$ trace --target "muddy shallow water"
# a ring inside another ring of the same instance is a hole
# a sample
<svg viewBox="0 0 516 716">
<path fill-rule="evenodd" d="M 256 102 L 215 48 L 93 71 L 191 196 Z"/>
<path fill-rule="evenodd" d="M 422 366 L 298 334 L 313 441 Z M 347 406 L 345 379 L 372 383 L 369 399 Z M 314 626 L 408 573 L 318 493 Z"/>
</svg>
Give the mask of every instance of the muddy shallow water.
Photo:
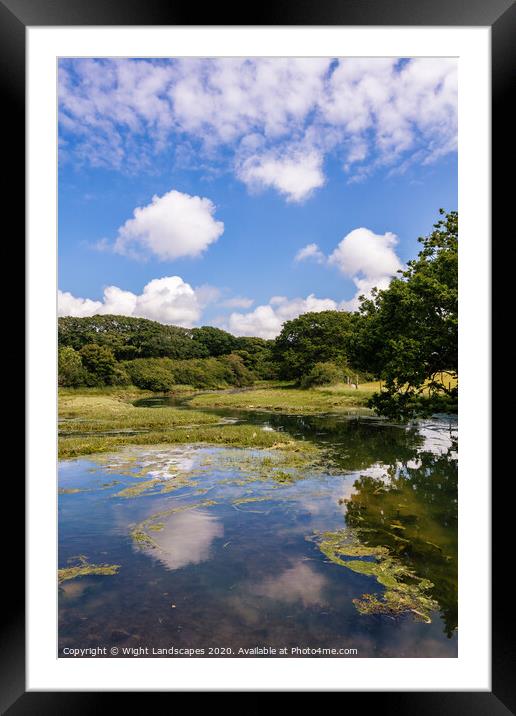
<svg viewBox="0 0 516 716">
<path fill-rule="evenodd" d="M 457 466 L 455 421 L 445 416 L 407 428 L 365 416 L 293 416 L 218 409 L 220 417 L 254 424 L 257 430 L 274 428 L 317 444 L 322 451 L 290 454 L 279 451 L 180 445 L 126 448 L 111 454 L 61 461 L 59 475 L 59 567 L 83 569 L 79 577 L 63 572 L 59 587 L 59 656 L 67 656 L 66 649 L 106 647 L 106 655 L 174 656 L 173 649 L 199 649 L 198 656 L 256 656 L 255 648 L 277 649 L 273 656 L 303 656 L 295 649 L 335 649 L 333 654 L 314 651 L 311 656 L 368 657 L 452 657 L 457 655 Z"/>
</svg>

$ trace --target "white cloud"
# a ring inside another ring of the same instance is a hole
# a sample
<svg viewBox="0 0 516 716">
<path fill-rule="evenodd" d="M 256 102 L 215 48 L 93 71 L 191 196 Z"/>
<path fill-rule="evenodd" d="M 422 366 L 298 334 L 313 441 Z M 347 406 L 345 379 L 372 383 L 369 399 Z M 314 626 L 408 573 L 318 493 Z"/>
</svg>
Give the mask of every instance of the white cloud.
<svg viewBox="0 0 516 716">
<path fill-rule="evenodd" d="M 200 255 L 209 245 L 220 237 L 224 230 L 223 222 L 214 220 L 215 207 L 211 200 L 172 190 L 162 196 L 153 196 L 150 204 L 135 208 L 132 218 L 126 221 L 119 229 L 114 248 L 117 253 L 131 255 L 135 253 L 135 246 L 153 254 L 162 260 L 171 260 L 186 256 L 193 257 Z"/>
<path fill-rule="evenodd" d="M 251 586 L 251 591 L 258 595 L 289 604 L 299 602 L 306 608 L 316 605 L 320 606 L 325 604 L 324 592 L 328 585 L 328 580 L 305 562 L 299 561 L 282 572 L 273 576 L 267 576 Z"/>
<path fill-rule="evenodd" d="M 230 315 L 227 321 L 227 330 L 235 335 L 242 336 L 254 336 L 271 339 L 279 334 L 283 323 L 307 312 L 318 312 L 328 310 L 335 310 L 339 307 L 333 299 L 320 299 L 311 294 L 306 298 L 297 298 L 290 300 L 285 297 L 277 296 L 271 298 L 269 304 L 257 306 L 253 311 L 246 314 L 235 312 Z"/>
<path fill-rule="evenodd" d="M 214 515 L 206 511 L 196 509 L 177 514 L 165 519 L 163 528 L 153 534 L 153 541 L 158 545 L 158 549 L 152 549 L 147 550 L 148 555 L 162 562 L 168 570 L 176 570 L 191 564 L 195 565 L 208 560 L 214 539 L 224 537 L 224 527 Z"/>
<path fill-rule="evenodd" d="M 58 316 L 88 316 L 104 314 L 110 314 L 142 317 L 168 324 L 190 327 L 199 321 L 203 307 L 207 301 L 207 296 L 203 289 L 195 290 L 179 276 L 172 276 L 153 280 L 146 284 L 141 294 L 135 294 L 129 291 L 125 291 L 115 286 L 110 286 L 105 289 L 102 302 L 75 297 L 69 292 L 58 292 Z"/>
<path fill-rule="evenodd" d="M 102 306 L 102 302 L 93 300 L 74 297 L 70 292 L 66 292 L 58 291 L 58 315 L 63 316 L 67 315 L 79 317 L 95 315 Z"/>
<path fill-rule="evenodd" d="M 329 257 L 329 263 L 335 265 L 346 276 L 352 278 L 357 288 L 355 296 L 349 301 L 342 302 L 341 307 L 347 310 L 355 310 L 358 306 L 358 296 L 363 295 L 369 295 L 372 288 L 377 287 L 381 289 L 387 288 L 391 279 L 402 267 L 400 260 L 395 251 L 397 243 L 397 237 L 391 232 L 379 235 L 366 228 L 361 227 L 349 232 L 341 241 Z"/>
<path fill-rule="evenodd" d="M 325 180 L 322 168 L 322 158 L 317 152 L 311 151 L 305 153 L 295 150 L 283 156 L 266 155 L 262 156 L 256 155 L 245 159 L 237 171 L 238 176 L 251 190 L 258 190 L 268 188 L 276 188 L 280 194 L 284 194 L 289 202 L 300 202 L 308 198 L 314 190 L 322 186 Z"/>
<path fill-rule="evenodd" d="M 211 166 L 231 167 L 250 188 L 273 187 L 291 201 L 300 201 L 323 184 L 322 160 L 330 152 L 337 151 L 345 170 L 362 180 L 380 166 L 407 168 L 412 163 L 427 164 L 457 149 L 457 59 L 417 58 L 400 60 L 396 58 L 305 58 L 205 59 L 185 58 L 161 61 L 150 60 L 84 59 L 60 61 L 59 83 L 60 141 L 65 159 L 132 171 L 155 168 L 157 155 L 171 147 L 180 152 L 189 145 L 195 153 L 197 169 L 208 158 Z"/>
<path fill-rule="evenodd" d="M 457 63 L 455 59 L 437 58 L 415 58 L 401 63 L 395 58 L 353 58 L 341 60 L 329 80 L 328 89 L 321 102 L 321 110 L 326 122 L 341 129 L 350 140 L 345 168 L 349 170 L 352 163 L 362 161 L 369 157 L 367 139 L 376 152 L 373 164 L 396 164 L 402 155 L 410 152 L 422 163 L 428 163 L 456 149 L 457 133 Z"/>
<path fill-rule="evenodd" d="M 243 297 L 237 297 L 239 296 L 222 301 L 221 304 L 222 306 L 230 308 L 250 308 L 254 302 L 254 299 Z"/>
<path fill-rule="evenodd" d="M 316 243 L 310 243 L 298 251 L 295 256 L 295 261 L 298 262 L 306 260 L 313 260 L 319 263 L 323 263 L 325 259 L 324 255 Z"/>
</svg>

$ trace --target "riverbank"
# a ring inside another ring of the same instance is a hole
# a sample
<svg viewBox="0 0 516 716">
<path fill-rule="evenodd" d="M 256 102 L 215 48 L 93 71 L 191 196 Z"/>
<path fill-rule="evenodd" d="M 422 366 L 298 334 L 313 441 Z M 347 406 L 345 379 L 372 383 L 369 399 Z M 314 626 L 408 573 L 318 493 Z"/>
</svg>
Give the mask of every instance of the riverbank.
<svg viewBox="0 0 516 716">
<path fill-rule="evenodd" d="M 355 408 L 365 408 L 368 400 L 374 392 L 380 389 L 380 382 L 372 382 L 360 385 L 358 389 L 352 388 L 344 384 L 306 389 L 301 389 L 290 383 L 277 383 L 261 386 L 243 391 L 223 391 L 199 394 L 187 399 L 188 405 L 194 408 L 230 408 L 304 414 L 332 413 L 345 412 Z"/>
<path fill-rule="evenodd" d="M 139 398 L 151 397 L 153 393 L 136 389 L 113 389 L 105 390 L 59 390 L 59 458 L 69 458 L 113 450 L 126 445 L 154 445 L 158 444 L 199 443 L 237 447 L 280 448 L 295 450 L 306 449 L 306 443 L 299 442 L 286 433 L 273 430 L 262 430 L 254 426 L 236 424 L 213 414 L 193 409 L 186 410 L 176 407 L 160 407 L 154 408 L 136 407 L 131 403 Z"/>
</svg>

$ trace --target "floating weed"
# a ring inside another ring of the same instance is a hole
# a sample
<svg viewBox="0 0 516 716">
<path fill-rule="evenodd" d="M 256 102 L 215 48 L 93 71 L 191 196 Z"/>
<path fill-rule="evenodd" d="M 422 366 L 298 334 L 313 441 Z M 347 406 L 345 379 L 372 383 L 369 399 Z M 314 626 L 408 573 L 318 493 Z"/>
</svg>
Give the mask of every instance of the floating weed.
<svg viewBox="0 0 516 716">
<path fill-rule="evenodd" d="M 158 478 L 154 478 L 150 480 L 142 481 L 129 487 L 125 488 L 116 494 L 115 497 L 120 497 L 129 498 L 136 497 L 147 491 L 151 489 L 162 481 Z"/>
<path fill-rule="evenodd" d="M 380 598 L 377 594 L 365 594 L 359 599 L 352 600 L 360 614 L 387 614 L 393 616 L 398 616 L 409 611 L 417 621 L 422 621 L 426 623 L 431 623 L 431 613 L 438 608 L 437 602 L 427 595 L 420 584 L 413 585 L 403 584 L 392 590 L 386 590 Z M 434 585 L 430 583 L 428 588 Z"/>
<path fill-rule="evenodd" d="M 429 580 L 420 578 L 397 558 L 392 556 L 385 546 L 369 546 L 358 529 L 345 529 L 334 532 L 326 532 L 315 535 L 314 539 L 320 550 L 330 561 L 360 574 L 374 577 L 386 590 L 382 595 L 374 594 L 365 594 L 359 599 L 354 599 L 353 603 L 361 614 L 385 614 L 397 616 L 410 611 L 416 619 L 431 623 L 431 613 L 439 608 L 437 602 L 426 593 L 434 586 Z"/>
<path fill-rule="evenodd" d="M 86 488 L 58 488 L 58 494 L 66 495 L 69 494 L 74 494 L 86 492 L 94 492 L 98 490 L 105 490 L 115 486 L 122 483 L 120 480 L 114 480 L 109 482 L 103 483 L 92 487 Z"/>
<path fill-rule="evenodd" d="M 76 558 L 71 558 L 76 560 L 78 564 L 64 568 L 58 569 L 58 582 L 60 583 L 83 576 L 96 575 L 113 575 L 117 574 L 120 568 L 120 565 L 110 564 L 93 564 L 89 563 L 84 555 L 81 555 Z"/>
<path fill-rule="evenodd" d="M 293 474 L 280 470 L 275 471 L 270 473 L 271 479 L 279 483 L 284 484 L 286 483 L 291 484 L 295 481 L 295 477 Z"/>
<path fill-rule="evenodd" d="M 271 499 L 270 496 L 250 496 L 238 498 L 232 501 L 232 504 L 235 505 L 250 503 L 254 502 L 267 501 Z"/>
</svg>

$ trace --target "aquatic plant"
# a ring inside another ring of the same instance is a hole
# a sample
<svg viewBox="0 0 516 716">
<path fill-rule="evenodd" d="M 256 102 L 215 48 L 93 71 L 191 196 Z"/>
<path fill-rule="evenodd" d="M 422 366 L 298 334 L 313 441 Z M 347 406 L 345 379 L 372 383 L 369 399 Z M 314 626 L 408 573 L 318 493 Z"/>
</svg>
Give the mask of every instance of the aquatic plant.
<svg viewBox="0 0 516 716">
<path fill-rule="evenodd" d="M 83 576 L 96 575 L 113 575 L 117 574 L 121 566 L 114 564 L 95 564 L 89 563 L 84 555 L 79 556 L 70 560 L 73 561 L 78 561 L 76 565 L 58 569 L 58 582 L 60 583 Z"/>
<path fill-rule="evenodd" d="M 386 614 L 397 616 L 410 611 L 416 619 L 431 623 L 431 612 L 438 610 L 439 604 L 427 593 L 434 585 L 429 580 L 419 577 L 396 557 L 391 556 L 389 549 L 384 546 L 371 546 L 360 540 L 365 537 L 359 531 L 348 528 L 334 532 L 325 532 L 316 536 L 316 542 L 320 550 L 330 561 L 363 575 L 374 577 L 387 590 L 382 594 L 363 594 L 361 598 L 353 599 L 356 609 L 363 614 Z"/>
</svg>

